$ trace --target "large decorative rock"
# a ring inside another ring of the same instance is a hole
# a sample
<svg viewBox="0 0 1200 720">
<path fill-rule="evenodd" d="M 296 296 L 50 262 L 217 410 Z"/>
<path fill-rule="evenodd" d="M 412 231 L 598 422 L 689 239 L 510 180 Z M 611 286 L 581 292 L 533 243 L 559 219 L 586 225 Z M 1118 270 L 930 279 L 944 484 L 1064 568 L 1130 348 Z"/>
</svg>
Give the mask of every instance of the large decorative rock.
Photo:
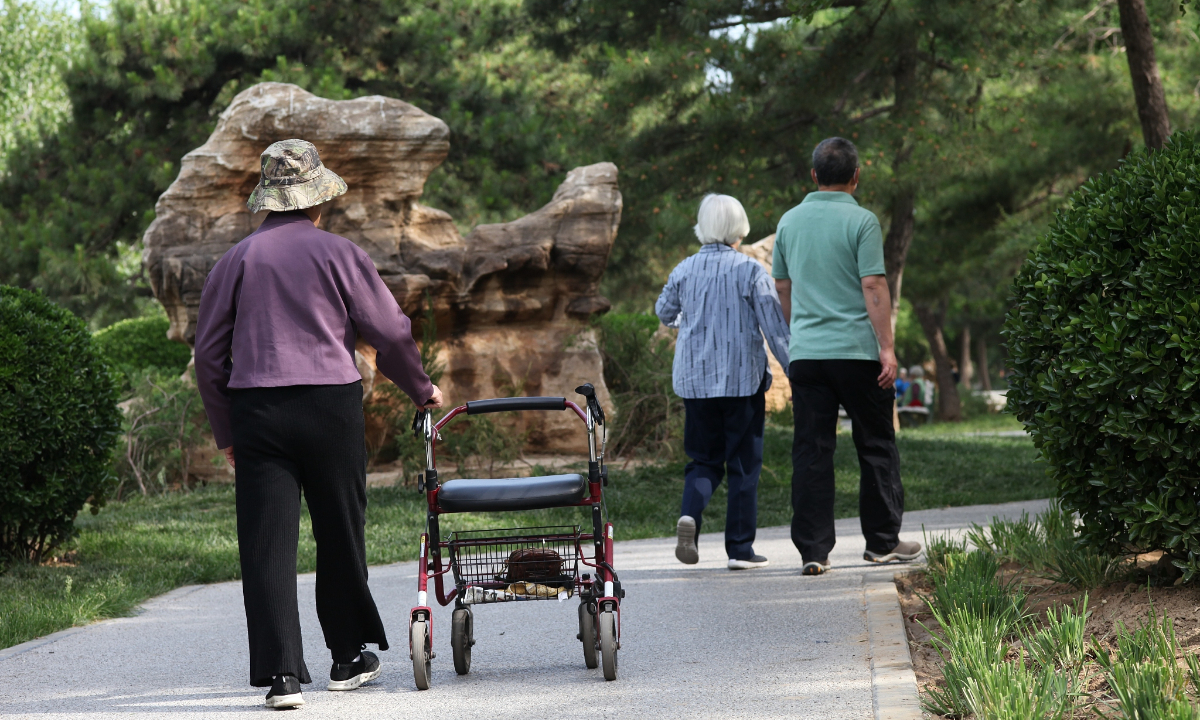
<svg viewBox="0 0 1200 720">
<path fill-rule="evenodd" d="M 447 157 L 449 129 L 442 121 L 402 101 L 378 96 L 342 101 L 325 100 L 287 83 L 260 83 L 237 95 L 204 145 L 184 156 L 178 178 L 158 200 L 155 220 L 145 233 L 143 259 L 154 293 L 169 313 L 171 338 L 193 344 L 197 311 L 204 280 L 217 259 L 260 224 L 265 214 L 251 216 L 244 203 L 259 177 L 259 155 L 271 142 L 298 137 L 315 143 L 325 164 L 345 179 L 350 190 L 331 203 L 321 227 L 351 240 L 367 251 L 403 309 L 417 322 L 430 302 L 437 322 L 441 360 L 447 369 L 441 383 L 449 403 L 512 394 L 573 396 L 573 388 L 585 381 L 595 383 L 605 407 L 611 407 L 594 336 L 585 321 L 610 306 L 597 290 L 619 223 L 622 204 L 615 165 L 604 163 L 572 169 L 548 205 L 511 223 L 480 226 L 461 238 L 449 214 L 418 203 L 427 177 Z M 565 413 L 541 413 L 521 421 L 535 449 L 580 451 L 583 435 L 577 420 Z M 385 380 L 374 372 L 374 351 L 360 343 L 358 357 L 364 376 L 377 386 Z"/>
</svg>

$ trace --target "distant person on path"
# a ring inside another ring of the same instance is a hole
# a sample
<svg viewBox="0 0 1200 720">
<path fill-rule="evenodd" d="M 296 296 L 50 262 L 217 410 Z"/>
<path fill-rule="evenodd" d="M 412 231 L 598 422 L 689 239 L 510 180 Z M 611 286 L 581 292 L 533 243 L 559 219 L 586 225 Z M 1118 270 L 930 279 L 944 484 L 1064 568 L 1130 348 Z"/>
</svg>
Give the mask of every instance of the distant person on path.
<svg viewBox="0 0 1200 720">
<path fill-rule="evenodd" d="M 699 562 L 697 543 L 703 512 L 724 475 L 728 475 L 725 547 L 731 571 L 767 566 L 768 559 L 753 552 L 757 518 L 757 487 L 762 465 L 766 393 L 772 380 L 763 343 L 763 336 L 778 360 L 786 366 L 788 330 L 774 286 L 760 263 L 735 249 L 751 229 L 743 206 L 732 196 L 710 194 L 702 200 L 694 230 L 702 248 L 674 268 L 656 304 L 656 314 L 665 325 L 679 328 L 673 366 L 673 389 L 685 402 L 684 449 L 691 461 L 686 467 L 681 516 L 678 520 L 676 558 L 687 565 Z"/>
<path fill-rule="evenodd" d="M 839 404 L 852 420 L 852 434 L 860 466 L 859 512 L 866 543 L 865 559 L 872 562 L 909 561 L 920 555 L 919 543 L 899 541 L 904 502 L 893 422 L 897 366 L 891 321 L 891 299 L 886 281 L 881 229 L 875 214 L 858 206 L 853 196 L 860 178 L 857 149 L 850 141 L 836 137 L 824 140 L 814 149 L 812 176 L 819 190 L 808 194 L 800 204 L 783 215 L 777 227 L 772 272 L 791 331 L 789 376 L 793 392 L 794 426 L 791 538 L 802 556 L 804 575 L 819 575 L 830 569 L 829 554 L 834 546 L 834 458 Z"/>
<path fill-rule="evenodd" d="M 306 498 L 317 548 L 316 609 L 333 662 L 328 690 L 353 690 L 382 672 L 376 655 L 365 651 L 366 642 L 388 649 L 384 628 L 368 586 L 364 536 L 366 459 L 361 379 L 353 357 L 357 333 L 378 349 L 377 368 L 421 407 L 441 407 L 442 394 L 424 372 L 409 322 L 366 253 L 348 240 L 318 229 L 323 204 L 347 191 L 343 180 L 323 165 L 313 144 L 298 139 L 272 144 L 261 156 L 261 180 L 247 202 L 251 212 L 270 211 L 258 229 L 223 255 L 209 274 L 200 301 L 195 347 L 196 377 L 215 439 L 236 473 L 237 527 L 249 645 L 251 686 L 272 688 L 266 697 L 267 707 L 282 708 L 303 704 L 300 685 L 312 682 L 304 660 L 297 601 L 296 562 L 301 491 Z"/>
</svg>

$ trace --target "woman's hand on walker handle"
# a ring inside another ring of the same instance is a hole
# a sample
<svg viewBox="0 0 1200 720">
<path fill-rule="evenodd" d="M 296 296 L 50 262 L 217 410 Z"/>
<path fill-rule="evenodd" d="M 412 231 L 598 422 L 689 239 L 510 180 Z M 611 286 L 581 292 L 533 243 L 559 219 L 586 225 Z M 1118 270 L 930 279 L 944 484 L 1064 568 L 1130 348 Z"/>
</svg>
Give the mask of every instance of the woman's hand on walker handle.
<svg viewBox="0 0 1200 720">
<path fill-rule="evenodd" d="M 223 449 L 224 456 L 231 468 L 235 468 L 234 448 L 231 446 Z"/>
<path fill-rule="evenodd" d="M 429 400 L 423 405 L 423 409 L 433 409 L 442 407 L 444 403 L 443 394 L 439 387 L 433 384 L 432 389 L 432 394 Z"/>
</svg>

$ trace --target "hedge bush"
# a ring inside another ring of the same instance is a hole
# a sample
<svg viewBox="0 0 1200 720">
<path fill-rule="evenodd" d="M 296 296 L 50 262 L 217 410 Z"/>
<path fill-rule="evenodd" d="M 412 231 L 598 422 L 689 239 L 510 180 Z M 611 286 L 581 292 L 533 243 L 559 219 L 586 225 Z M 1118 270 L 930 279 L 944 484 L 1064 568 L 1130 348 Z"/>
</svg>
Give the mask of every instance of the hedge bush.
<svg viewBox="0 0 1200 720">
<path fill-rule="evenodd" d="M 1010 367 L 1009 407 L 1027 427 L 1057 483 L 1064 506 L 1080 514 L 1084 541 L 1109 551 L 1166 549 L 1190 581 L 1200 569 L 1200 314 L 1200 148 L 1193 134 L 1179 133 L 1162 152 L 1136 155 L 1113 171 L 1092 178 L 1079 189 L 1028 258 L 1013 284 L 1012 305 L 1005 323 Z"/>
<path fill-rule="evenodd" d="M 178 375 L 183 373 L 191 359 L 191 351 L 186 344 L 169 340 L 166 335 L 169 323 L 166 317 L 158 316 L 122 320 L 95 333 L 94 337 L 97 345 L 104 357 L 127 376 L 132 376 L 139 371 L 156 368 Z"/>
<path fill-rule="evenodd" d="M 109 462 L 121 423 L 114 380 L 107 363 L 100 355 L 82 320 L 37 293 L 0 285 L 0 554 L 37 560 L 57 544 L 73 535 L 75 517 L 90 498 L 94 512 L 105 500 L 114 482 Z"/>
</svg>

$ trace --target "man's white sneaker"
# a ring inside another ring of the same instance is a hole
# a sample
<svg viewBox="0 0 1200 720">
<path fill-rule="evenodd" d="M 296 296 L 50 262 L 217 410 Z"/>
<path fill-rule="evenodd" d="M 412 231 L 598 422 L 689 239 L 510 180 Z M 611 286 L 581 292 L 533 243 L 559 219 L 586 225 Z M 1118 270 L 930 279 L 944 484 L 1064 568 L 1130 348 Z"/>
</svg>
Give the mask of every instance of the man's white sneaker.
<svg viewBox="0 0 1200 720">
<path fill-rule="evenodd" d="M 685 564 L 698 564 L 698 549 L 695 542 L 696 528 L 696 520 L 690 516 L 681 516 L 677 524 L 677 545 L 675 551 L 676 559 Z"/>
<path fill-rule="evenodd" d="M 906 562 L 914 560 L 920 555 L 922 548 L 919 542 L 908 541 L 900 542 L 887 553 L 875 553 L 868 550 L 864 552 L 864 559 L 871 562 L 881 563 L 894 562 Z"/>
<path fill-rule="evenodd" d="M 764 567 L 769 564 L 768 559 L 760 555 L 755 555 L 749 559 L 736 559 L 730 558 L 728 562 L 728 568 L 731 570 L 744 570 Z"/>
</svg>

